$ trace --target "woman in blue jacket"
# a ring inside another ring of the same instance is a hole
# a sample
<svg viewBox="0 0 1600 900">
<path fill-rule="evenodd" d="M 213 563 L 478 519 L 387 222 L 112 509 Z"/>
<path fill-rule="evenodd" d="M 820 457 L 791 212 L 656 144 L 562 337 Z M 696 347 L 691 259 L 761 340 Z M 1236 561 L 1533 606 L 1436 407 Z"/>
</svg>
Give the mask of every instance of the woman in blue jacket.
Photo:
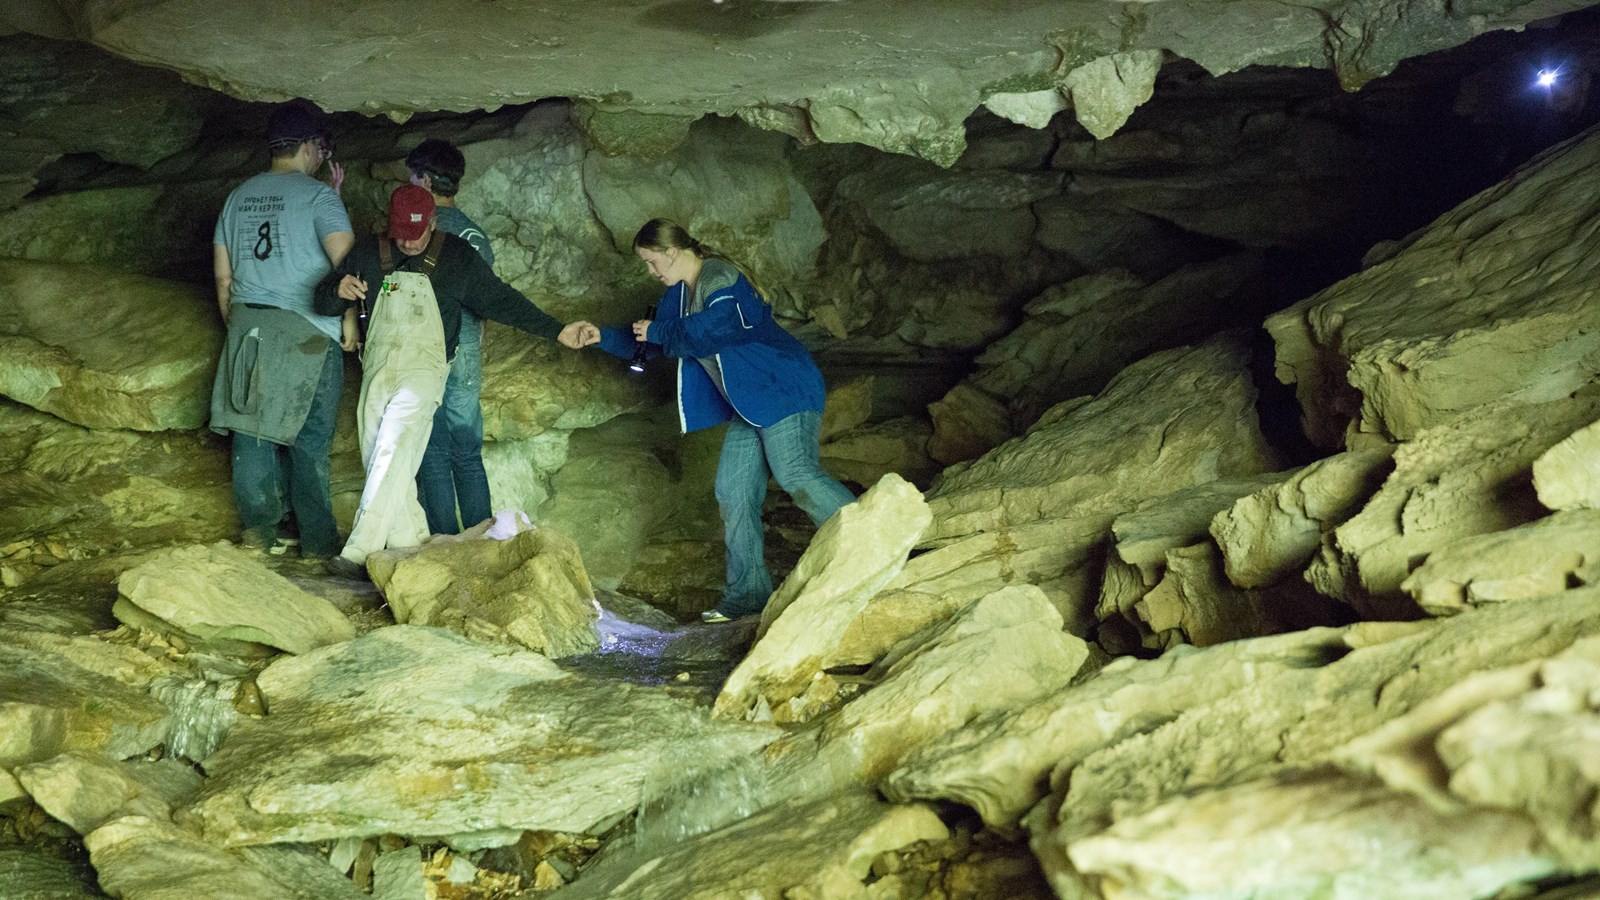
<svg viewBox="0 0 1600 900">
<path fill-rule="evenodd" d="M 819 427 L 825 396 L 822 376 L 803 345 L 773 320 L 772 310 L 746 273 L 726 258 L 700 244 L 683 227 L 665 219 L 653 219 L 640 229 L 632 245 L 652 276 L 668 287 L 657 304 L 656 319 L 635 321 L 630 328 L 585 328 L 585 340 L 621 357 L 632 358 L 638 342 L 646 342 L 648 355 L 662 354 L 678 359 L 677 396 L 681 427 L 685 433 L 728 422 L 715 480 L 715 491 L 725 528 L 727 586 L 716 608 L 701 614 L 706 622 L 722 622 L 760 612 L 774 589 L 765 561 L 761 515 L 769 474 L 819 526 L 855 496 L 819 466 Z"/>
</svg>

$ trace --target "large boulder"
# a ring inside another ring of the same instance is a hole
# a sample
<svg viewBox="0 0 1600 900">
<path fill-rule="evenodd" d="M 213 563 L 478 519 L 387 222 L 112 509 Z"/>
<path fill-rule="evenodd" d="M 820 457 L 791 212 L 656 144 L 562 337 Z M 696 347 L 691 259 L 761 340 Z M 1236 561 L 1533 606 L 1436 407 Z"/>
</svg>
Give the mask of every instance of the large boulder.
<svg viewBox="0 0 1600 900">
<path fill-rule="evenodd" d="M 529 527 L 521 515 L 507 511 L 456 536 L 440 536 L 420 547 L 375 553 L 368 568 L 399 623 L 447 628 L 479 641 L 516 643 L 552 658 L 591 652 L 599 647 L 596 598 L 575 543 L 555 530 Z"/>
<path fill-rule="evenodd" d="M 228 652 L 260 655 L 280 650 L 298 654 L 355 637 L 355 627 L 329 601 L 306 592 L 267 567 L 260 558 L 224 542 L 209 546 L 189 546 L 163 552 L 122 573 L 118 579 L 119 597 L 112 611 L 126 624 L 182 635 L 188 643 Z"/>
<path fill-rule="evenodd" d="M 0 329 L 0 393 L 77 424 L 99 429 L 189 430 L 201 427 L 209 414 L 210 388 L 222 339 L 213 299 L 188 285 L 94 267 L 0 260 L 0 297 L 7 298 L 9 308 Z"/>
</svg>

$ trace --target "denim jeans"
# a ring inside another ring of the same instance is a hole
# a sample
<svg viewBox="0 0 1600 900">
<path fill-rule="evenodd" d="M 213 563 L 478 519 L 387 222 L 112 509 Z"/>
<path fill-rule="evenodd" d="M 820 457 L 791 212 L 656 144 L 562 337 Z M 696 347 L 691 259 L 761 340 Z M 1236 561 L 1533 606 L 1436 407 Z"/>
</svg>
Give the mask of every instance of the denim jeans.
<svg viewBox="0 0 1600 900">
<path fill-rule="evenodd" d="M 841 507 L 855 499 L 851 492 L 821 468 L 819 460 L 820 412 L 808 411 L 792 415 L 766 428 L 759 428 L 737 418 L 727 426 L 715 481 L 715 492 L 725 527 L 727 586 L 717 609 L 732 618 L 760 612 L 774 590 L 764 557 L 764 536 L 761 516 L 769 475 L 819 527 Z"/>
<path fill-rule="evenodd" d="M 232 470 L 235 504 L 248 539 L 260 546 L 271 546 L 287 510 L 292 508 L 299 531 L 303 556 L 330 557 L 338 552 L 340 545 L 331 506 L 329 457 L 342 387 L 343 361 L 340 346 L 331 340 L 306 420 L 292 445 L 285 446 L 236 432 L 232 434 Z"/>
<path fill-rule="evenodd" d="M 434 415 L 432 432 L 417 475 L 418 497 L 424 511 L 430 532 L 434 534 L 455 534 L 490 517 L 492 513 L 489 487 L 482 457 L 483 419 L 480 401 L 482 375 L 481 324 L 464 315 L 456 355 L 452 363 L 442 402 Z"/>
</svg>

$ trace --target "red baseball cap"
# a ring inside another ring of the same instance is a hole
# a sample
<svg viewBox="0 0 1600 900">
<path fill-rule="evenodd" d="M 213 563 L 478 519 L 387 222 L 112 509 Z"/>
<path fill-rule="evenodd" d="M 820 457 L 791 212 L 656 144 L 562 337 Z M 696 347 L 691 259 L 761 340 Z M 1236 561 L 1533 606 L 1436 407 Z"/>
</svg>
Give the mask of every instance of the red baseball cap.
<svg viewBox="0 0 1600 900">
<path fill-rule="evenodd" d="M 435 204 L 432 194 L 422 187 L 410 184 L 397 188 L 391 195 L 389 209 L 389 236 L 396 240 L 415 241 L 423 235 L 432 219 L 435 211 Z"/>
</svg>

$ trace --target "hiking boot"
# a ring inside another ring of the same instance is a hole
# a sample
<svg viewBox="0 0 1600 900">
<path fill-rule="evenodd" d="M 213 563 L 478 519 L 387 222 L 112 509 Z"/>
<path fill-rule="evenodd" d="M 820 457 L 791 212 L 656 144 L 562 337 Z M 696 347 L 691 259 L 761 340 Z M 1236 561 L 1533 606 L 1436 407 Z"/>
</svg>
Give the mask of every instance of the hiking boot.
<svg viewBox="0 0 1600 900">
<path fill-rule="evenodd" d="M 367 581 L 371 579 L 364 564 L 357 563 L 342 556 L 335 556 L 328 559 L 324 565 L 325 571 L 332 575 L 351 580 Z"/>
<path fill-rule="evenodd" d="M 717 624 L 730 622 L 734 620 L 717 609 L 713 608 L 702 612 L 700 618 L 703 623 L 712 624 Z"/>
</svg>

